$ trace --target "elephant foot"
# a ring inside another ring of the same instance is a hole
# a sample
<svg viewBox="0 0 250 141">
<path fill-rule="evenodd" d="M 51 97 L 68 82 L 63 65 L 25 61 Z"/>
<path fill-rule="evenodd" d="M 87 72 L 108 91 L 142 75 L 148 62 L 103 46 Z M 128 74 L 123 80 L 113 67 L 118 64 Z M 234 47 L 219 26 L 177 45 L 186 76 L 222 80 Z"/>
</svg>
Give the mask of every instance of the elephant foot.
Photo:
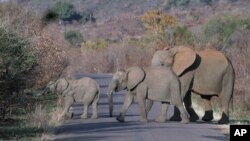
<svg viewBox="0 0 250 141">
<path fill-rule="evenodd" d="M 166 118 L 164 116 L 160 116 L 154 120 L 157 122 L 162 123 L 166 122 Z"/>
<path fill-rule="evenodd" d="M 120 122 L 125 122 L 125 120 L 124 116 L 119 116 L 115 119 Z"/>
<path fill-rule="evenodd" d="M 190 122 L 190 120 L 188 119 L 185 119 L 181 120 L 182 125 L 183 124 L 186 124 Z"/>
<path fill-rule="evenodd" d="M 146 123 L 149 121 L 145 118 L 139 120 L 141 121 L 139 122 Z"/>
<path fill-rule="evenodd" d="M 218 121 L 218 124 L 228 124 L 229 122 L 229 117 L 223 112 L 221 119 Z"/>
<path fill-rule="evenodd" d="M 96 115 L 92 115 L 91 118 L 94 119 L 98 119 L 98 116 Z"/>
<path fill-rule="evenodd" d="M 66 115 L 66 116 L 68 119 L 72 119 L 73 117 L 73 113 L 72 112 L 68 112 Z"/>
<path fill-rule="evenodd" d="M 199 120 L 199 116 L 197 115 L 190 115 L 190 119 L 189 117 L 190 121 L 194 122 L 198 120 Z"/>
<path fill-rule="evenodd" d="M 205 114 L 202 118 L 203 121 L 208 121 L 206 122 L 213 120 L 213 111 L 211 110 L 207 111 L 205 111 Z"/>
<path fill-rule="evenodd" d="M 82 120 L 83 119 L 87 119 L 87 115 L 83 115 L 85 114 L 81 115 Z"/>
</svg>

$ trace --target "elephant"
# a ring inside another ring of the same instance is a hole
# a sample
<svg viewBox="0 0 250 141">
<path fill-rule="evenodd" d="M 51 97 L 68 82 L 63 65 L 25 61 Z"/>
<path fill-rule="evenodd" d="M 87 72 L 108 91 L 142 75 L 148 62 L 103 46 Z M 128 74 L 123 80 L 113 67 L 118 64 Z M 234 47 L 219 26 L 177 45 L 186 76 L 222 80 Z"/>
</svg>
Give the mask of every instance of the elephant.
<svg viewBox="0 0 250 141">
<path fill-rule="evenodd" d="M 220 124 L 225 124 L 229 123 L 229 104 L 233 94 L 235 75 L 234 69 L 229 59 L 222 53 L 220 51 L 209 49 L 201 51 L 194 51 L 193 49 L 183 46 L 176 47 L 160 50 L 155 52 L 152 59 L 151 66 L 160 66 L 171 67 L 175 73 L 179 77 L 181 85 L 181 93 L 185 106 L 187 110 L 190 115 L 190 120 L 195 121 L 199 119 L 198 115 L 197 115 L 192 107 L 191 92 L 200 95 L 202 99 L 205 106 L 205 113 L 201 120 L 208 121 L 213 120 L 213 112 L 210 100 L 212 96 L 218 96 L 222 107 L 222 113 L 221 117 L 218 122 Z"/>
<path fill-rule="evenodd" d="M 74 79 L 61 78 L 56 81 L 50 81 L 46 87 L 45 92 L 46 94 L 50 91 L 60 96 L 63 96 L 64 100 L 64 108 L 62 113 L 60 117 L 60 119 L 66 115 L 69 111 L 69 109 L 75 101 L 76 102 L 81 102 L 84 104 L 84 108 L 83 113 L 80 117 L 84 119 L 88 118 L 88 111 L 89 105 L 91 105 L 92 103 L 93 111 L 92 118 L 96 119 L 98 116 L 97 109 L 97 105 L 99 100 L 100 92 L 100 88 L 98 84 L 94 79 L 88 77 L 84 77 L 76 80 Z"/>
<path fill-rule="evenodd" d="M 135 66 L 124 70 L 119 70 L 115 73 L 114 73 L 111 81 L 108 87 L 108 92 L 107 92 L 109 99 L 110 107 L 113 106 L 112 95 L 114 91 L 117 92 L 123 90 L 127 90 L 128 92 L 124 101 L 121 111 L 119 115 L 116 119 L 120 122 L 125 122 L 125 116 L 126 112 L 133 101 L 133 98 L 136 97 L 140 108 L 141 117 L 140 122 L 148 122 L 147 116 L 150 106 L 152 101 L 156 101 L 161 102 L 162 107 L 160 115 L 156 118 L 156 122 L 166 122 L 166 115 L 167 109 L 169 104 L 173 104 L 180 110 L 182 121 L 182 123 L 189 123 L 188 113 L 184 107 L 183 102 L 181 96 L 180 83 L 177 75 L 170 69 L 161 66 L 146 68 Z M 147 106 L 145 102 L 148 98 L 149 103 Z M 169 77 L 161 77 L 165 75 Z M 111 116 L 113 111 L 110 111 Z M 114 108 L 112 107 L 111 110 Z"/>
</svg>

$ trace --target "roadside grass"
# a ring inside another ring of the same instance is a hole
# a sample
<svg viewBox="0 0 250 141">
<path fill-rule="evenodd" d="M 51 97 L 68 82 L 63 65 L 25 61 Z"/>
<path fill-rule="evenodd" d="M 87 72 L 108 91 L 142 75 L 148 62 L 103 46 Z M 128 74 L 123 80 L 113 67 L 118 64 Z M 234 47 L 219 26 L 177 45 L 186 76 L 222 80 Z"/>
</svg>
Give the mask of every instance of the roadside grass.
<svg viewBox="0 0 250 141">
<path fill-rule="evenodd" d="M 54 128 L 60 124 L 62 122 L 58 120 L 59 113 L 61 112 L 61 108 L 57 108 L 57 98 L 51 94 L 46 96 L 45 96 L 43 100 L 43 104 L 41 104 L 41 101 L 37 101 L 35 110 L 25 113 L 21 113 L 16 115 L 12 115 L 11 118 L 7 118 L 3 121 L 0 121 L 0 141 L 10 140 L 11 141 L 43 141 L 52 139 L 53 137 Z"/>
</svg>

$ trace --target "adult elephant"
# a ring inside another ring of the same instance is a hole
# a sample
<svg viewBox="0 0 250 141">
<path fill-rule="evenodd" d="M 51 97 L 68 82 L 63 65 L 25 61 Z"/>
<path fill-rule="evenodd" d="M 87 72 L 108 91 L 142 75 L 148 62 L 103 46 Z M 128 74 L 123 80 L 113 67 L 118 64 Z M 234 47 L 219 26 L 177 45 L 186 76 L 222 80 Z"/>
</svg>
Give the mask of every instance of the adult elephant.
<svg viewBox="0 0 250 141">
<path fill-rule="evenodd" d="M 66 115 L 69 111 L 69 109 L 73 104 L 75 102 L 82 102 L 84 106 L 83 113 L 80 118 L 86 119 L 88 117 L 88 113 L 89 105 L 91 105 L 92 103 L 93 111 L 92 118 L 98 118 L 97 107 L 97 106 L 99 99 L 100 92 L 100 88 L 98 84 L 94 79 L 88 77 L 84 77 L 76 80 L 72 79 L 61 78 L 56 81 L 50 81 L 47 86 L 44 93 L 46 93 L 50 91 L 57 94 L 58 95 L 63 97 L 64 101 L 64 108 L 62 113 L 60 117 L 60 119 Z"/>
<path fill-rule="evenodd" d="M 143 68 L 135 66 L 137 67 L 132 67 L 126 70 L 120 70 L 116 72 L 113 76 L 112 80 L 109 85 L 108 90 L 108 94 L 110 99 L 112 97 L 113 91 L 120 91 L 126 89 L 128 92 L 124 101 L 124 103 L 119 116 L 117 117 L 117 121 L 124 122 L 125 114 L 127 110 L 133 101 L 134 96 L 136 96 L 140 107 L 141 115 L 141 122 L 147 122 L 147 112 L 146 108 L 145 99 L 149 99 L 151 101 L 158 101 L 162 103 L 162 108 L 160 116 L 156 120 L 156 122 L 166 122 L 166 116 L 167 108 L 170 103 L 174 105 L 179 109 L 181 113 L 182 123 L 188 123 L 189 121 L 188 116 L 186 110 L 183 105 L 183 103 L 180 92 L 180 83 L 178 77 L 170 68 L 166 68 L 161 66 L 148 68 Z M 169 77 L 161 77 L 166 74 Z M 111 106 L 113 101 L 109 101 Z"/>
<path fill-rule="evenodd" d="M 195 51 L 187 47 L 180 46 L 178 47 L 170 48 L 163 50 L 157 51 L 154 55 L 152 59 L 152 66 L 172 66 L 173 71 L 178 75 L 181 83 L 181 94 L 184 99 L 184 103 L 186 108 L 190 115 L 190 120 L 194 121 L 199 118 L 192 107 L 191 96 L 191 91 L 201 96 L 202 99 L 205 106 L 205 113 L 201 120 L 207 121 L 211 121 L 213 118 L 213 113 L 211 103 L 211 96 L 218 96 L 222 107 L 222 114 L 220 119 L 217 123 L 222 124 L 229 123 L 229 104 L 233 93 L 234 83 L 234 78 L 235 76 L 233 67 L 230 61 L 226 58 L 224 54 L 220 52 L 215 50 Z"/>
</svg>

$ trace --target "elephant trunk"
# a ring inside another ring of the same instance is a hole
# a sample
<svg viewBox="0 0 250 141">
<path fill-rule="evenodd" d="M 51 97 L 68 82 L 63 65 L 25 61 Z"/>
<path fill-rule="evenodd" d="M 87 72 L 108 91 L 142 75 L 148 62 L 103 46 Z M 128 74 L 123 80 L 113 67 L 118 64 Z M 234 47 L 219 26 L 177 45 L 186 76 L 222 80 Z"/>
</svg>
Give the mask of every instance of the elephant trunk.
<svg viewBox="0 0 250 141">
<path fill-rule="evenodd" d="M 112 93 L 110 94 L 108 94 L 109 108 L 109 116 L 112 117 L 113 115 L 113 102 Z"/>
<path fill-rule="evenodd" d="M 108 91 L 107 95 L 108 95 L 109 109 L 109 116 L 112 117 L 113 115 L 113 96 L 112 98 L 113 92 L 117 86 L 116 82 L 112 80 L 113 81 L 109 84 Z"/>
</svg>

